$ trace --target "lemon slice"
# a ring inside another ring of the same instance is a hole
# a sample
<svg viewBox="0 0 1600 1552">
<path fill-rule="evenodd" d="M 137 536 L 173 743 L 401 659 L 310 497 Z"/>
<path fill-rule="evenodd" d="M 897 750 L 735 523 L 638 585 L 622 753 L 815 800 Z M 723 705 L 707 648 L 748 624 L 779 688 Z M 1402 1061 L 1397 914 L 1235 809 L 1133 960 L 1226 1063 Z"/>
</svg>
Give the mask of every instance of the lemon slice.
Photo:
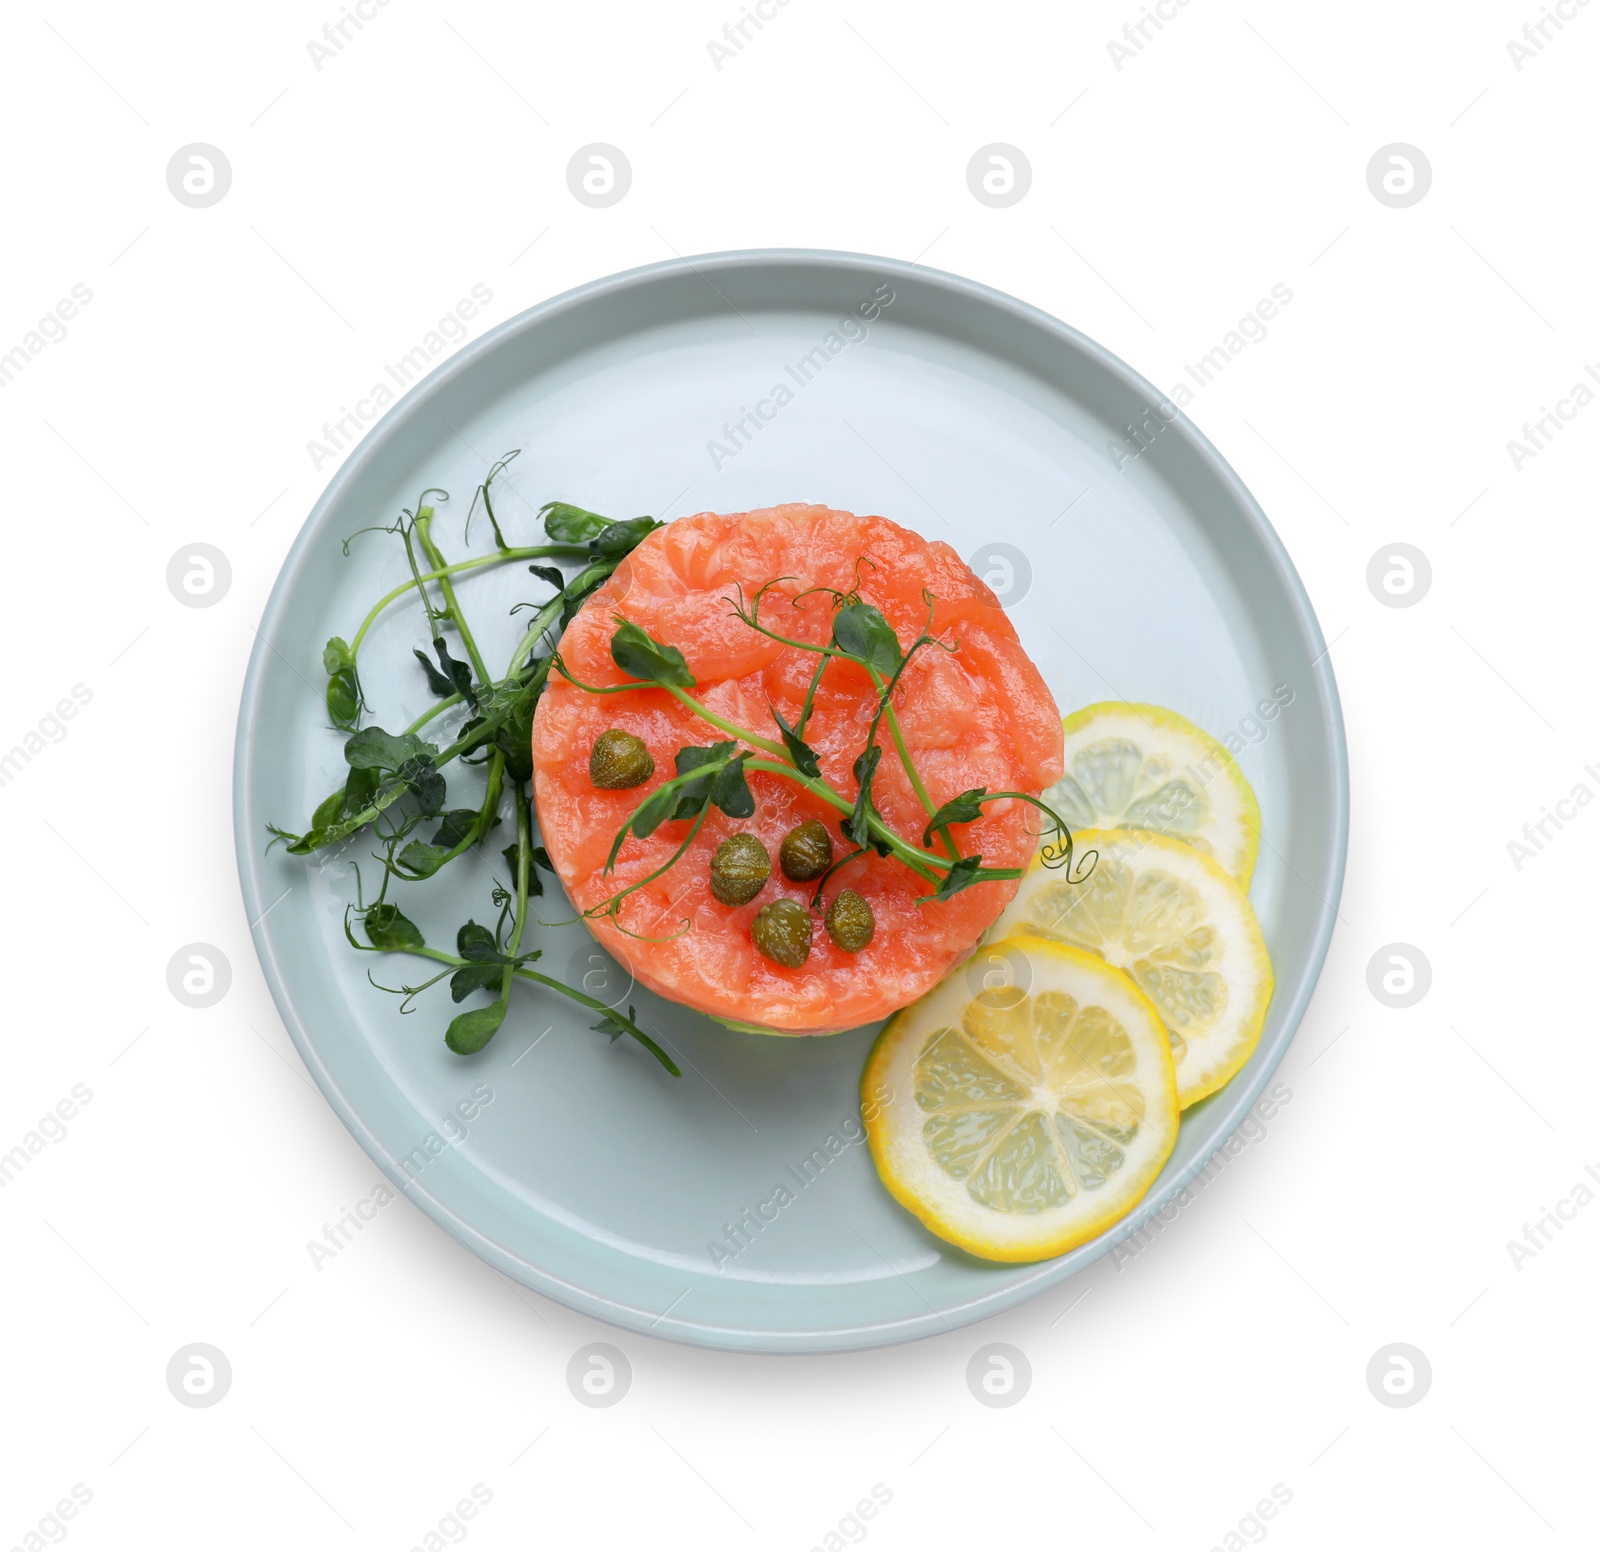
<svg viewBox="0 0 1600 1552">
<path fill-rule="evenodd" d="M 1157 1010 L 1129 979 L 1092 954 L 1031 935 L 1008 945 L 1008 961 L 1025 969 L 1009 986 L 986 990 L 960 970 L 892 1019 L 880 1035 L 866 1064 L 862 1089 L 869 1144 L 880 1175 L 893 1196 L 936 1235 L 980 1257 L 998 1261 L 1032 1261 L 1064 1253 L 1119 1221 L 1142 1198 L 1174 1148 L 1179 1114 L 1170 1048 Z"/>
<path fill-rule="evenodd" d="M 1075 884 L 1037 859 L 1025 875 L 1014 898 L 990 931 L 990 940 L 1036 934 L 1094 951 L 1129 976 L 1160 1010 L 1171 1042 L 1181 1108 L 1186 1108 L 1222 1086 L 1243 1066 L 1258 1042 L 1273 987 L 1272 968 L 1253 909 L 1240 886 L 1210 858 L 1171 837 L 1133 830 L 1087 830 L 1074 833 L 1076 869 L 1091 850 L 1099 855 L 1085 881 Z"/>
<path fill-rule="evenodd" d="M 1074 829 L 1124 827 L 1169 834 L 1210 855 L 1248 889 L 1259 845 L 1260 814 L 1256 796 L 1227 749 L 1174 711 L 1146 704 L 1102 701 L 1063 719 L 1065 774 L 1042 796 Z"/>
</svg>

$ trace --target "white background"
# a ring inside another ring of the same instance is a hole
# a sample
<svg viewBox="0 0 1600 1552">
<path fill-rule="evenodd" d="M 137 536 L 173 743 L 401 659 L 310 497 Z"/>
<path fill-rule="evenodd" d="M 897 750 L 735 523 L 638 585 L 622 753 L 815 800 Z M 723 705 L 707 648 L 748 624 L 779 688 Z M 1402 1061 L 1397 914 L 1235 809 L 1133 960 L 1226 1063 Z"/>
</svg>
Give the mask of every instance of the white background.
<svg viewBox="0 0 1600 1552">
<path fill-rule="evenodd" d="M 94 1495 L 64 1530 L 79 1547 L 418 1547 L 475 1483 L 494 1496 L 464 1528 L 472 1546 L 816 1547 L 875 1483 L 894 1496 L 864 1531 L 874 1547 L 955 1547 L 1027 1533 L 1052 1545 L 1208 1549 L 1259 1534 L 1278 1547 L 1588 1545 L 1600 1203 L 1583 1209 L 1519 1269 L 1506 1244 L 1600 1163 L 1591 969 L 1599 812 L 1585 808 L 1519 869 L 1507 845 L 1600 762 L 1591 673 L 1597 406 L 1518 470 L 1505 445 L 1598 359 L 1593 174 L 1600 4 L 1575 15 L 1520 72 L 1507 53 L 1535 3 L 1316 6 L 1193 0 L 1118 71 L 1107 48 L 1138 4 L 983 5 L 962 21 L 923 5 L 792 0 L 719 72 L 706 49 L 737 4 L 544 8 L 393 0 L 318 71 L 308 51 L 336 4 L 166 4 L 9 7 L 0 32 L 6 233 L 0 352 L 81 282 L 94 300 L 0 392 L 5 508 L 4 748 L 80 684 L 93 699 L 1 792 L 7 953 L 0 1152 L 81 1083 L 94 1097 L 1 1192 L 0 1546 L 19 1545 L 76 1482 Z M 494 292 L 477 331 L 588 278 L 680 254 L 758 245 L 826 246 L 916 259 L 991 283 L 1076 324 L 1167 389 L 1277 282 L 1295 301 L 1187 410 L 1243 475 L 1287 541 L 1331 639 L 1352 744 L 1353 836 L 1340 924 L 1318 995 L 1280 1074 L 1294 1094 L 1260 1140 L 1134 1263 L 1094 1271 L 984 1327 L 877 1353 L 800 1360 L 719 1355 L 617 1333 L 506 1283 L 402 1202 L 317 1272 L 304 1245 L 379 1178 L 303 1073 L 256 969 L 233 866 L 228 783 L 236 696 L 266 591 L 333 464 L 314 469 L 305 444 L 477 282 Z M 573 1352 L 612 1339 L 632 1361 L 632 1391 L 608 1411 L 577 1406 L 563 1379 Z M 613 209 L 585 209 L 566 190 L 567 159 L 591 140 L 624 148 L 634 186 Z M 1033 1389 L 1011 1409 L 982 1408 L 965 1387 L 968 1358 L 997 1339 L 1029 1356 Z M 199 1340 L 228 1354 L 233 1386 L 215 1408 L 180 1407 L 164 1383 L 169 1356 Z M 234 969 L 229 995 L 198 1012 L 168 994 L 167 960 L 190 941 L 217 944 Z M 231 591 L 212 609 L 181 608 L 165 586 L 169 557 L 203 539 L 230 559 Z M 986 209 L 966 189 L 967 160 L 993 140 L 1025 151 L 1034 183 L 1012 209 Z M 168 158 L 195 140 L 225 151 L 234 184 L 212 208 L 188 209 L 167 192 Z M 1368 959 L 1395 940 L 1417 945 L 1434 969 L 1427 997 L 1394 1011 L 1368 992 Z M 1368 192 L 1368 159 L 1396 140 L 1425 152 L 1434 183 L 1420 204 L 1390 209 Z M 1434 580 L 1414 608 L 1385 608 L 1366 585 L 1369 558 L 1399 540 L 1427 554 Z M 1415 1407 L 1380 1406 L 1364 1379 L 1370 1357 L 1398 1341 L 1428 1355 L 1433 1386 Z M 1238 1523 L 1278 1483 L 1293 1496 L 1272 1521 Z"/>
</svg>

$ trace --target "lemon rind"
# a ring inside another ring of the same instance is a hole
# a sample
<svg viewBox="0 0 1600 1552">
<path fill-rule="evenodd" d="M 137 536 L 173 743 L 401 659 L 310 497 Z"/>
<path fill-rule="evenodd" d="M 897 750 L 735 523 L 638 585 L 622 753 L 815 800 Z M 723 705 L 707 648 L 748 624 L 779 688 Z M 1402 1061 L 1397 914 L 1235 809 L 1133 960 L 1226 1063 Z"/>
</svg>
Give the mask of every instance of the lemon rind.
<svg viewBox="0 0 1600 1552">
<path fill-rule="evenodd" d="M 1096 976 L 1144 1019 L 1157 1074 L 1162 1080 L 1159 1094 L 1146 1093 L 1145 1127 L 1153 1128 L 1129 1174 L 1118 1173 L 1119 1189 L 1102 1212 L 1068 1221 L 1057 1231 L 1032 1236 L 1014 1235 L 1005 1244 L 975 1232 L 929 1193 L 918 1193 L 895 1166 L 897 1150 L 891 1123 L 899 1103 L 920 1141 L 922 1117 L 907 1083 L 904 1095 L 895 1092 L 891 1077 L 896 1058 L 909 1067 L 917 1057 L 906 1057 L 908 1034 L 919 1009 L 950 985 L 948 978 L 922 999 L 897 1013 L 876 1039 L 862 1074 L 863 1115 L 869 1146 L 880 1178 L 892 1197 L 937 1237 L 983 1260 L 1007 1263 L 1034 1262 L 1060 1256 L 1098 1237 L 1136 1209 L 1165 1166 L 1177 1142 L 1179 1113 L 1176 1080 L 1160 1012 L 1128 976 L 1087 951 L 1044 938 L 1030 938 L 1026 945 L 1028 953 L 1048 955 Z M 961 1213 L 975 1220 L 988 1213 L 999 1223 L 1017 1226 L 1036 1215 L 1006 1214 L 974 1202 Z M 952 1179 L 945 1189 L 949 1198 L 956 1201 L 959 1184 Z M 876 1098 L 887 1088 L 894 1096 L 886 1105 Z"/>
<path fill-rule="evenodd" d="M 1232 755 L 1217 739 L 1176 711 L 1149 703 L 1114 701 L 1099 701 L 1063 717 L 1063 736 L 1065 745 L 1099 718 L 1129 714 L 1143 722 L 1193 741 L 1204 753 L 1204 757 L 1216 760 L 1238 803 L 1237 826 L 1239 833 L 1236 852 L 1224 868 L 1248 891 L 1259 852 L 1261 821 L 1259 802 L 1252 787 Z M 1141 833 L 1167 834 L 1174 840 L 1184 839 L 1169 832 L 1150 831 Z"/>
<path fill-rule="evenodd" d="M 1275 973 L 1253 907 L 1236 879 L 1212 858 L 1176 838 L 1156 832 L 1133 829 L 1075 831 L 1074 840 L 1082 855 L 1089 851 L 1114 852 L 1118 847 L 1135 846 L 1140 854 L 1152 849 L 1171 858 L 1175 870 L 1191 867 L 1207 875 L 1226 894 L 1237 894 L 1242 908 L 1238 919 L 1246 937 L 1241 946 L 1256 979 L 1255 997 L 1238 1026 L 1238 1034 L 1215 1065 L 1208 1064 L 1186 1082 L 1179 1076 L 1179 1105 L 1184 1111 L 1224 1086 L 1243 1068 L 1257 1048 L 1275 987 Z M 1042 859 L 1035 858 L 1013 898 L 989 931 L 1005 938 L 1036 937 L 1045 942 L 1059 941 L 1023 920 L 1006 920 L 1019 909 L 1030 880 L 1045 871 Z M 1105 962 L 1127 977 L 1124 968 L 1108 958 Z M 1230 997 L 1243 990 L 1230 984 Z"/>
</svg>

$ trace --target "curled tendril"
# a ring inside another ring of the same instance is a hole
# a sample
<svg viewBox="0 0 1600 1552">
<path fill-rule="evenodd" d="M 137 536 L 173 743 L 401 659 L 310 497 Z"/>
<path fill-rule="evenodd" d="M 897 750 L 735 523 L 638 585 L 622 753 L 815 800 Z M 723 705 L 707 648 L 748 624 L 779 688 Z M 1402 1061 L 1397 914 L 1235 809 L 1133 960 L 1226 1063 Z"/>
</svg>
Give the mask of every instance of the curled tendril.
<svg viewBox="0 0 1600 1552">
<path fill-rule="evenodd" d="M 1040 860 L 1047 869 L 1056 870 L 1066 868 L 1066 881 L 1073 885 L 1079 885 L 1086 881 L 1097 863 L 1098 853 L 1092 850 L 1083 855 L 1076 870 L 1071 867 L 1074 849 L 1073 839 L 1069 831 L 1057 830 L 1056 835 L 1065 838 L 1056 842 L 1047 841 L 1040 847 Z"/>
<path fill-rule="evenodd" d="M 795 595 L 790 603 L 799 608 L 802 600 L 819 593 L 828 595 L 833 599 L 835 611 L 860 600 L 861 570 L 863 565 L 873 570 L 877 569 L 876 563 L 864 554 L 856 557 L 852 586 L 847 592 L 824 585 L 820 585 L 803 591 Z"/>
<path fill-rule="evenodd" d="M 369 970 L 366 977 L 373 987 L 384 992 L 403 997 L 399 1008 L 401 1014 L 408 1015 L 416 1011 L 414 1007 L 409 1006 L 418 995 L 453 974 L 455 967 L 450 967 L 418 986 L 389 987 L 377 981 Z"/>
<path fill-rule="evenodd" d="M 400 535 L 407 533 L 412 520 L 410 513 L 405 513 L 389 525 L 369 525 L 355 531 L 342 541 L 342 552 L 347 559 L 351 553 L 350 547 L 354 539 L 365 533 L 372 532 Z"/>
<path fill-rule="evenodd" d="M 606 917 L 618 932 L 638 942 L 650 944 L 665 944 L 676 940 L 693 930 L 693 922 L 687 918 L 682 919 L 682 925 L 677 931 L 666 936 L 650 936 L 634 932 L 620 921 L 621 897 L 617 897 L 584 911 L 581 919 L 588 920 Z"/>
<path fill-rule="evenodd" d="M 352 860 L 351 867 L 355 875 L 357 896 L 354 908 L 356 913 L 364 918 L 367 911 L 373 907 L 365 903 L 363 884 L 359 863 Z M 386 878 L 378 899 L 371 904 L 376 905 L 382 903 L 387 884 Z M 347 906 L 347 925 L 349 912 L 351 908 Z"/>
<path fill-rule="evenodd" d="M 952 655 L 960 651 L 960 642 L 946 643 L 931 632 L 936 605 L 935 597 L 930 588 L 924 588 L 921 594 L 927 608 L 927 618 L 918 638 L 907 651 L 905 655 L 907 659 L 923 645 L 934 645 Z"/>
<path fill-rule="evenodd" d="M 371 525 L 357 530 L 342 542 L 342 551 L 347 558 L 350 554 L 350 546 L 354 538 L 368 532 L 377 532 L 401 535 L 407 535 L 417 519 L 416 512 L 403 508 L 401 514 L 391 525 Z M 430 487 L 423 490 L 417 499 L 417 506 L 419 510 L 428 496 L 438 496 L 440 505 L 450 500 L 449 492 L 439 487 Z"/>
<path fill-rule="evenodd" d="M 734 595 L 725 597 L 724 601 L 729 604 L 731 613 L 737 618 L 757 628 L 761 601 L 767 592 L 782 583 L 799 579 L 791 574 L 768 579 L 750 599 L 746 601 L 742 584 L 736 581 Z"/>
<path fill-rule="evenodd" d="M 491 505 L 490 489 L 496 477 L 514 460 L 520 455 L 520 448 L 505 455 L 491 467 L 484 481 L 477 487 L 465 521 L 463 536 L 464 542 L 470 542 L 470 526 L 478 501 L 482 500 L 498 545 L 503 551 L 507 547 Z"/>
<path fill-rule="evenodd" d="M 1093 870 L 1098 854 L 1092 850 L 1084 855 L 1077 870 L 1071 868 L 1074 851 L 1074 843 L 1071 831 L 1065 820 L 1043 800 L 1025 792 L 1003 791 L 985 794 L 979 801 L 985 804 L 1001 799 L 1019 800 L 1040 810 L 1049 820 L 1050 828 L 1038 832 L 1041 838 L 1039 857 L 1043 866 L 1052 870 L 1067 869 L 1066 881 L 1074 885 L 1083 883 Z"/>
<path fill-rule="evenodd" d="M 1055 832 L 1057 840 L 1043 842 L 1040 848 L 1040 859 L 1044 867 L 1054 870 L 1070 864 L 1073 853 L 1073 842 L 1070 833 Z"/>
</svg>

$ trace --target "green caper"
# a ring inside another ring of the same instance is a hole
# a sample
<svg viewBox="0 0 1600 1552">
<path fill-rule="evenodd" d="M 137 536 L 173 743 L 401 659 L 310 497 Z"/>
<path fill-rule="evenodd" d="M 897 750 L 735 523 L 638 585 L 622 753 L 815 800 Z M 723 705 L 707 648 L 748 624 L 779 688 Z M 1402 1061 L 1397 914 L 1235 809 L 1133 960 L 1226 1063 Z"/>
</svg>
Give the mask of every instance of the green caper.
<svg viewBox="0 0 1600 1552">
<path fill-rule="evenodd" d="M 591 751 L 589 766 L 590 779 L 595 787 L 610 790 L 630 789 L 643 784 L 654 774 L 655 762 L 643 740 L 621 729 L 611 728 L 597 737 Z"/>
<path fill-rule="evenodd" d="M 869 944 L 874 935 L 875 921 L 871 907 L 861 895 L 852 889 L 844 889 L 831 903 L 825 916 L 825 925 L 829 935 L 840 948 L 851 953 L 857 953 Z"/>
<path fill-rule="evenodd" d="M 793 900 L 782 898 L 767 903 L 759 910 L 752 923 L 751 932 L 755 946 L 765 957 L 786 968 L 797 969 L 805 963 L 811 951 L 812 935 L 812 920 L 805 908 Z"/>
<path fill-rule="evenodd" d="M 749 832 L 738 832 L 726 838 L 716 849 L 710 865 L 710 887 L 715 898 L 726 906 L 741 906 L 752 900 L 766 884 L 771 872 L 770 856 L 759 838 Z"/>
<path fill-rule="evenodd" d="M 809 819 L 796 826 L 785 835 L 780 847 L 780 864 L 785 877 L 793 881 L 804 882 L 819 878 L 827 871 L 833 860 L 833 844 L 825 826 L 817 819 Z"/>
</svg>

